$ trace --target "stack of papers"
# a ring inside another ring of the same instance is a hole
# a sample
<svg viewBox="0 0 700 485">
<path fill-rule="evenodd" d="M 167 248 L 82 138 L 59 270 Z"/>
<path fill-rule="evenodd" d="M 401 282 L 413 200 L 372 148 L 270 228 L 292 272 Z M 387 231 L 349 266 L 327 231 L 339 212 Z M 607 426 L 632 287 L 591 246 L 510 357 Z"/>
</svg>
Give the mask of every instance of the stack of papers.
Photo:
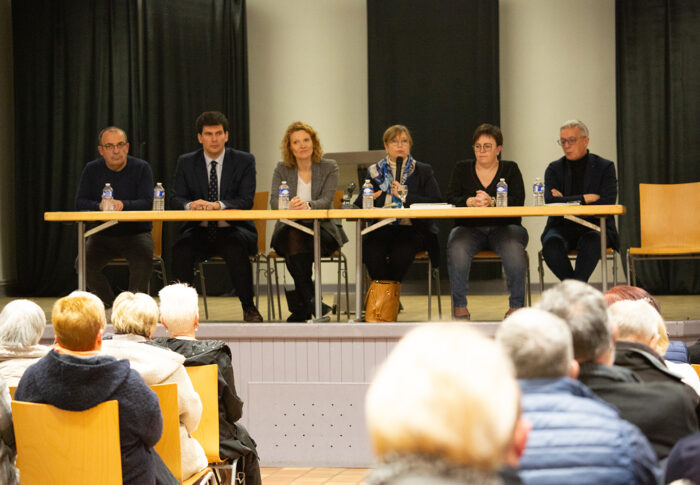
<svg viewBox="0 0 700 485">
<path fill-rule="evenodd" d="M 446 203 L 415 203 L 410 205 L 410 209 L 439 209 L 452 208 L 456 207 L 452 204 Z"/>
</svg>

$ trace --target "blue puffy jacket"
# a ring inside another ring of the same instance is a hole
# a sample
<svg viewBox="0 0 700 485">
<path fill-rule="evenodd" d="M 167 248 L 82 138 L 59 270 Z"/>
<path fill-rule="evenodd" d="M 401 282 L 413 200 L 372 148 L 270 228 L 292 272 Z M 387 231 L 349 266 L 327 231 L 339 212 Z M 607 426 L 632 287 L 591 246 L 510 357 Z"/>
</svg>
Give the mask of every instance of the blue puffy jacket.
<svg viewBox="0 0 700 485">
<path fill-rule="evenodd" d="M 520 475 L 525 485 L 610 485 L 657 484 L 661 475 L 657 459 L 647 440 L 635 426 L 620 418 L 616 410 L 599 399 L 590 389 L 580 382 L 569 378 L 533 379 L 521 380 L 523 415 L 532 425 L 525 452 L 520 462 Z"/>
<path fill-rule="evenodd" d="M 672 362 L 679 363 L 689 363 L 688 349 L 685 343 L 681 341 L 670 341 L 669 346 L 665 355 L 664 354 L 664 359 Z"/>
</svg>

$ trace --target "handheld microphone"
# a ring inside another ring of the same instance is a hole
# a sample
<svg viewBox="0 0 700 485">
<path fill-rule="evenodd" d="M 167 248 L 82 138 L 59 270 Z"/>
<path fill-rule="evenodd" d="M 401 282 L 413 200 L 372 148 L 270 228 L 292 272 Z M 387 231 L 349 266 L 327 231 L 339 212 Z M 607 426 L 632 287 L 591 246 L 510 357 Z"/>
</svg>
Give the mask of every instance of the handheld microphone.
<svg viewBox="0 0 700 485">
<path fill-rule="evenodd" d="M 401 184 L 402 167 L 403 163 L 403 157 L 397 157 L 396 162 L 396 180 Z"/>
</svg>

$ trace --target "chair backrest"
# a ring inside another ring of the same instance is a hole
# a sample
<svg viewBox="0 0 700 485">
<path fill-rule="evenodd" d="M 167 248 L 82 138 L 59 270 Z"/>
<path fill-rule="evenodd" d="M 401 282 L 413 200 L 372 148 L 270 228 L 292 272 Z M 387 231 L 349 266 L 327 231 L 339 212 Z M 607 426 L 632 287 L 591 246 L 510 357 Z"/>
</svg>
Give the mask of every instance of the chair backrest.
<svg viewBox="0 0 700 485">
<path fill-rule="evenodd" d="M 698 375 L 700 378 L 700 365 L 698 364 L 692 364 L 691 363 L 692 367 Z"/>
<path fill-rule="evenodd" d="M 265 254 L 266 250 L 266 232 L 267 220 L 254 220 L 258 236 L 258 254 Z M 268 190 L 263 192 L 256 192 L 252 209 L 255 210 L 266 210 L 268 204 L 269 194 Z"/>
<path fill-rule="evenodd" d="M 203 409 L 199 425 L 192 435 L 200 444 L 204 450 L 209 462 L 213 463 L 222 461 L 219 454 L 219 429 L 218 384 L 218 367 L 215 363 L 210 365 L 196 366 L 187 366 L 186 369 L 195 390 L 199 394 Z"/>
<path fill-rule="evenodd" d="M 163 220 L 157 221 L 152 221 L 152 237 L 154 245 L 154 249 L 153 251 L 154 257 L 162 257 L 162 232 Z"/>
<path fill-rule="evenodd" d="M 177 479 L 182 483 L 182 471 L 179 415 L 177 391 L 177 384 L 172 383 L 168 384 L 151 385 L 150 388 L 158 395 L 163 421 L 163 429 L 161 439 L 155 444 L 154 448 L 165 464 Z"/>
<path fill-rule="evenodd" d="M 342 199 L 344 194 L 344 190 L 337 190 L 334 197 L 333 204 L 333 209 L 339 209 L 342 204 Z"/>
<path fill-rule="evenodd" d="M 122 483 L 121 458 L 119 431 L 118 402 L 114 400 L 104 402 L 90 409 L 83 411 L 66 411 L 47 404 L 11 401 L 15 436 L 18 451 L 16 464 L 20 471 L 22 484 L 71 483 L 95 483 L 117 485 Z"/>
<path fill-rule="evenodd" d="M 700 247 L 700 200 L 700 182 L 679 184 L 639 184 L 641 247 L 646 248 L 659 248 L 663 247 L 676 248 Z"/>
<path fill-rule="evenodd" d="M 16 391 L 17 387 L 16 384 L 15 386 L 8 386 L 8 389 L 10 396 L 12 400 L 14 399 L 14 395 Z"/>
</svg>

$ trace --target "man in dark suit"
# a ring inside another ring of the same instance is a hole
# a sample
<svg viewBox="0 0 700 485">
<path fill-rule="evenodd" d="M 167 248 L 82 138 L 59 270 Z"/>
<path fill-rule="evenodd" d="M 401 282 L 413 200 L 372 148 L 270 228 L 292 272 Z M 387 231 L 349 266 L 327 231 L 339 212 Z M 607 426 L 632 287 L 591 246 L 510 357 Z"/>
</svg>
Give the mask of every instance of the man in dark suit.
<svg viewBox="0 0 700 485">
<path fill-rule="evenodd" d="M 177 210 L 216 210 L 233 209 L 246 210 L 252 208 L 256 185 L 255 159 L 252 154 L 225 147 L 228 137 L 228 120 L 221 112 L 209 111 L 201 114 L 196 121 L 197 136 L 202 148 L 194 152 L 181 155 L 178 159 L 170 208 Z M 179 238 L 173 249 L 175 279 L 192 284 L 194 264 L 214 255 L 220 256 L 225 260 L 233 285 L 242 304 L 244 322 L 262 322 L 262 317 L 253 303 L 252 267 L 249 257 L 257 251 L 257 232 L 253 221 L 205 221 L 201 222 L 188 222 L 182 225 Z"/>
<path fill-rule="evenodd" d="M 615 204 L 617 197 L 617 183 L 614 163 L 591 153 L 587 149 L 589 141 L 588 128 L 580 120 L 570 120 L 562 125 L 558 142 L 562 147 L 565 155 L 548 166 L 545 173 L 545 203 L 579 202 L 583 204 Z M 562 217 L 549 217 L 541 238 L 543 257 L 548 266 L 560 280 L 576 279 L 587 283 L 600 258 L 600 235 L 597 231 Z M 606 222 L 606 232 L 608 247 L 618 248 L 618 238 L 614 219 L 610 217 Z M 568 253 L 571 249 L 578 252 L 574 270 L 568 258 Z M 597 218 L 589 218 L 590 223 L 597 223 Z"/>
</svg>

